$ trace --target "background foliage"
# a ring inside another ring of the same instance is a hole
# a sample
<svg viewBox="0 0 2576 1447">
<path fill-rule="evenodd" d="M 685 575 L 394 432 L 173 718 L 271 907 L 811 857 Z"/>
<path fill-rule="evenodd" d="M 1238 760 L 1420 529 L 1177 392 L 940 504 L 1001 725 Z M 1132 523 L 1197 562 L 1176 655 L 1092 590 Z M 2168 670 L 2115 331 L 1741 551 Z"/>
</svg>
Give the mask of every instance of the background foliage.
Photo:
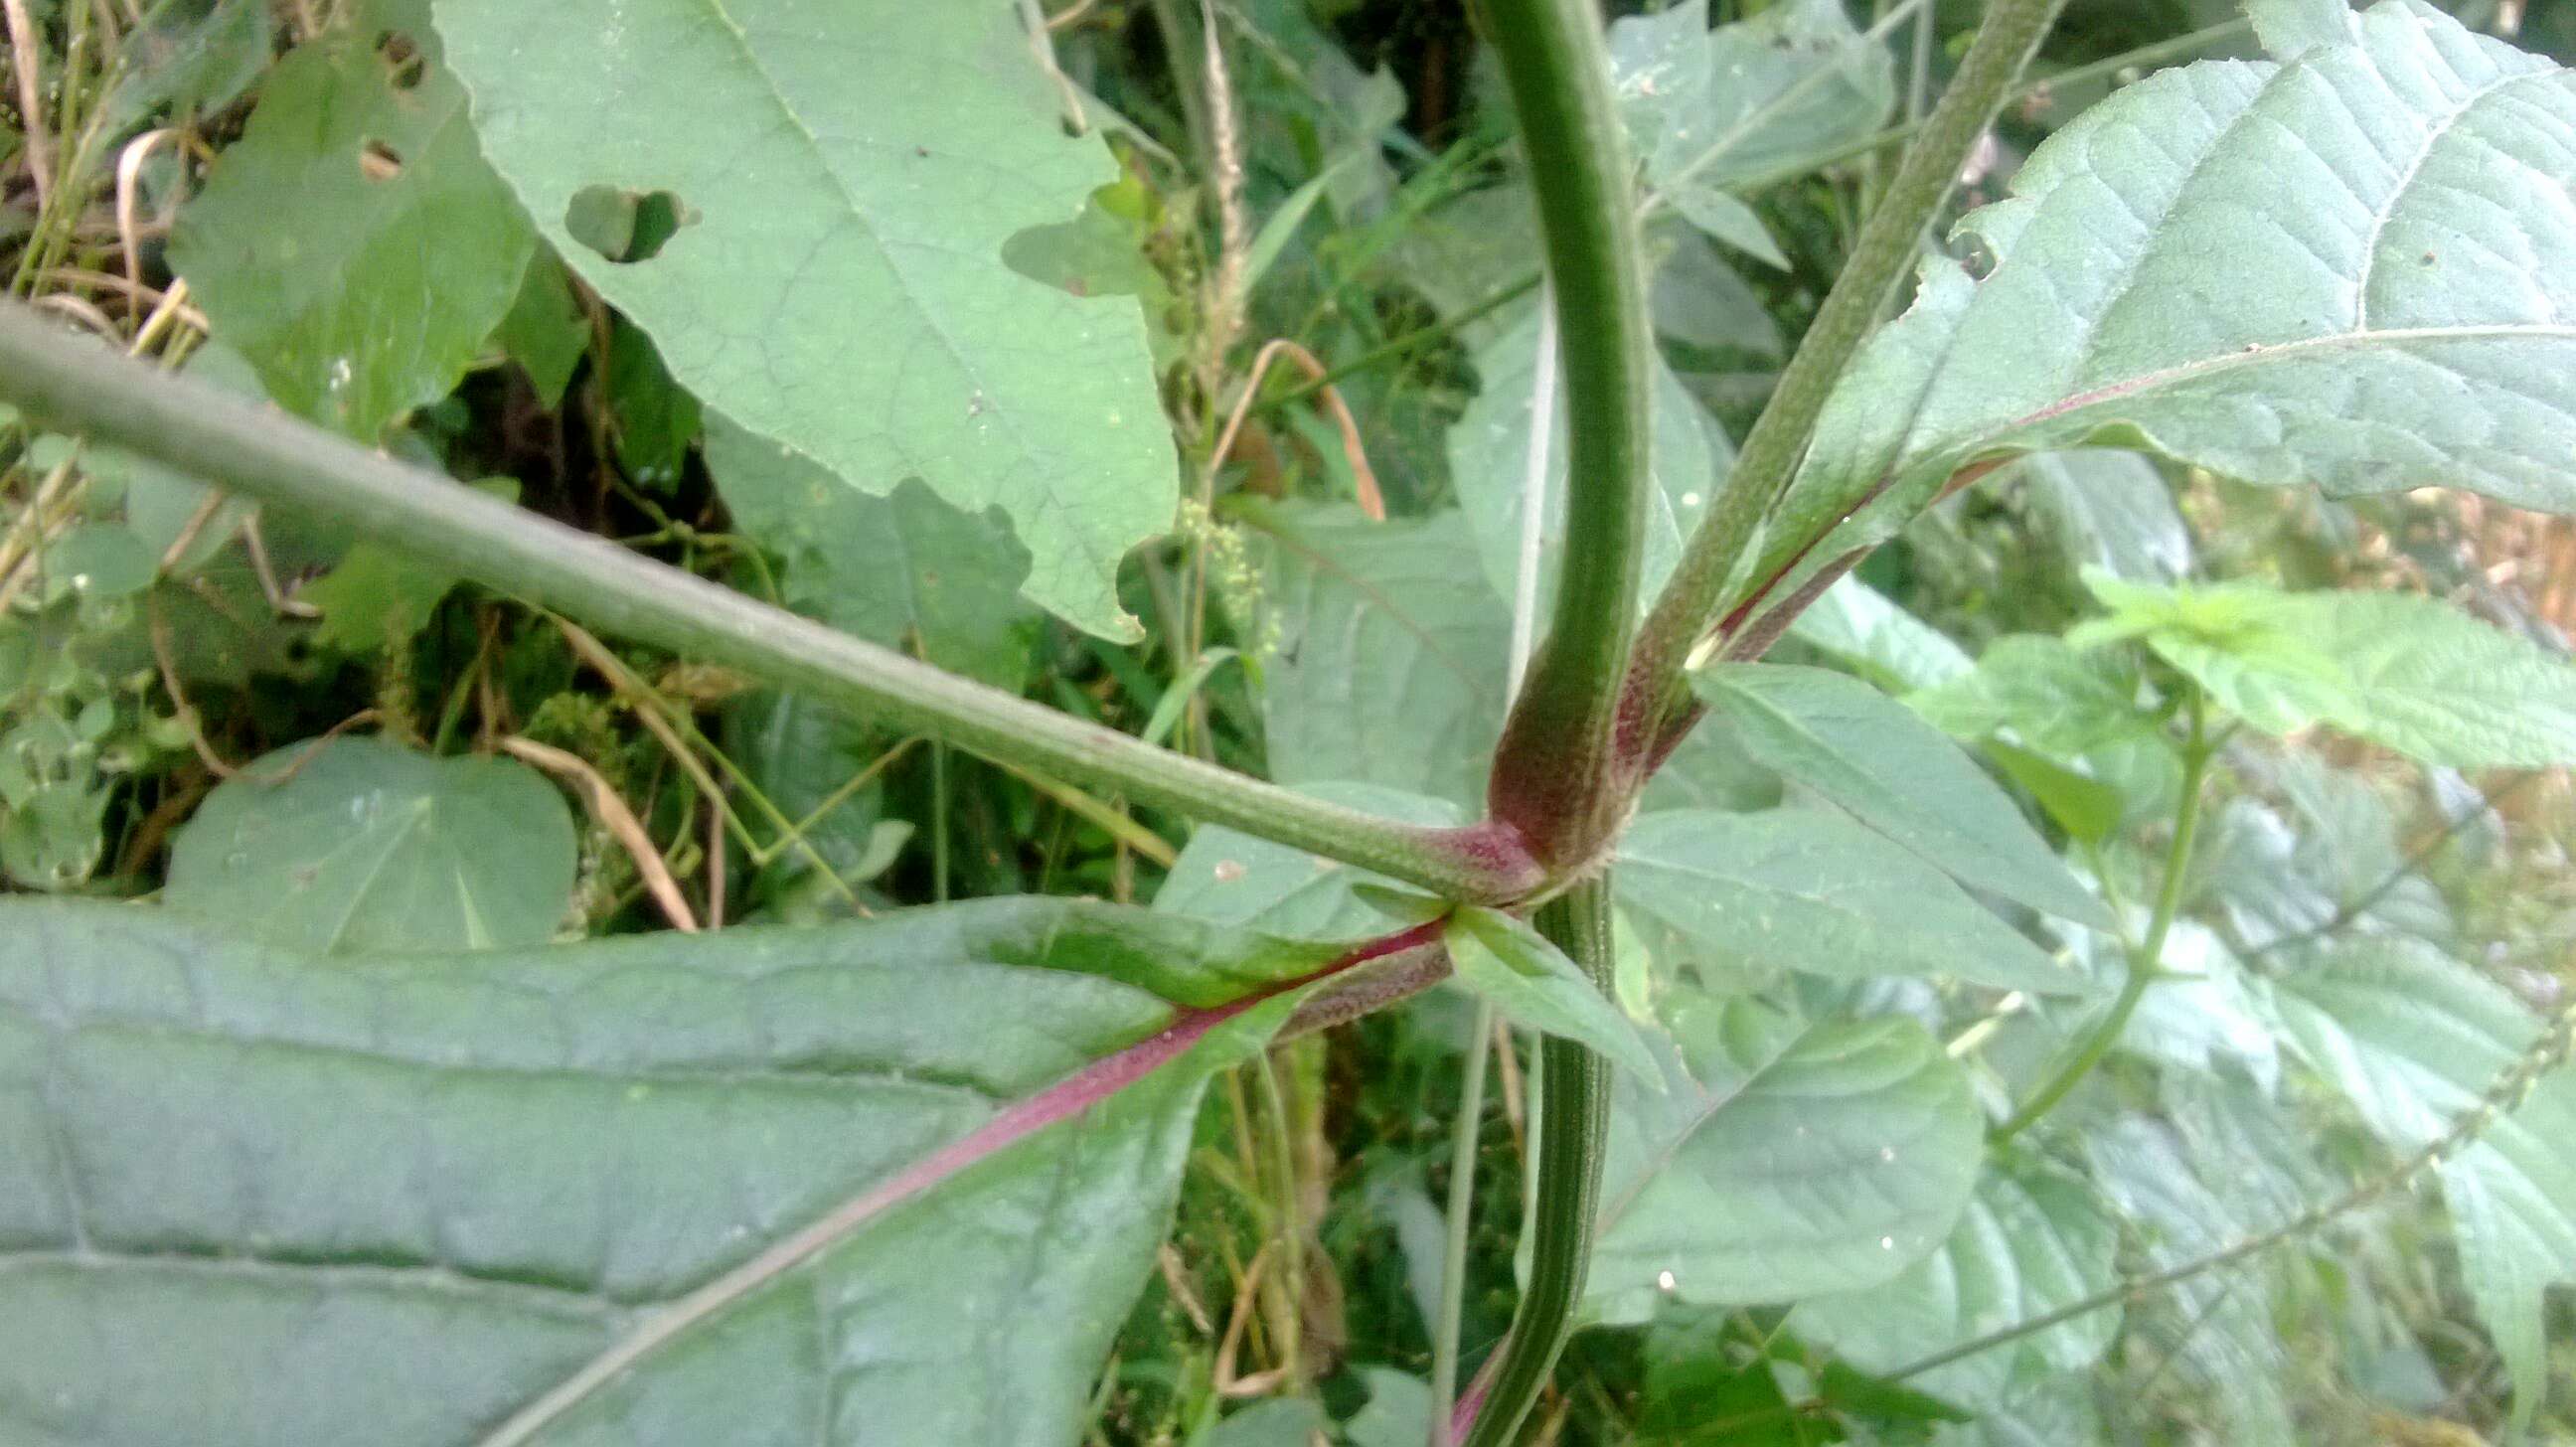
<svg viewBox="0 0 2576 1447">
<path fill-rule="evenodd" d="M 2568 1034 L 2576 528 L 2570 417 L 2537 378 L 2575 372 L 2576 5 L 2076 2 L 1985 146 L 1944 233 L 1828 415 L 1783 515 L 1885 545 L 1796 621 L 1769 661 L 1696 674 L 1710 717 L 1657 780 L 1619 854 L 1618 1008 L 1599 1009 L 1498 915 L 1450 923 L 1461 977 L 1526 1032 L 1572 1033 L 1622 1060 L 1589 1315 L 1535 1428 L 1560 1443 L 2461 1443 L 2576 1434 L 2576 1076 L 2536 1072 Z M 0 435 L 0 866 L 13 893 L 0 969 L 0 1438 L 329 1441 L 350 1411 L 389 1441 L 473 1441 L 669 1303 L 716 1291 L 721 1326 L 569 1405 L 555 1437 L 902 1425 L 904 1441 L 1421 1443 L 1443 1335 L 1473 1363 L 1508 1323 L 1529 1125 L 1516 1046 L 1453 1149 L 1475 1000 L 1459 987 L 1263 1050 L 1331 945 L 1385 933 L 1403 902 L 1309 856 L 879 729 L 703 663 L 628 646 L 339 530 L 8 419 Z M 706 576 L 1054 707 L 1386 815 L 1451 823 L 1478 811 L 1509 680 L 1525 468 L 1565 461 L 1540 382 L 1536 237 L 1497 79 L 1461 6 L 1429 0 L 1147 0 L 824 7 L 414 0 L 8 0 L 10 105 L 0 118 L 0 263 L 14 293 L 124 348 Z M 1973 4 L 1699 0 L 1618 9 L 1609 44 L 1642 177 L 1657 337 L 1649 584 L 1667 573 L 1976 19 Z M 1116 1053 L 1170 1037 L 1179 1066 L 796 1257 L 801 1291 L 741 1270 L 754 1248 Z M 1444 1208 L 1465 1165 L 1467 1291 L 1443 1306 Z M 100 1366 L 96 1342 L 178 1340 L 170 1371 Z M 2246 195 L 2286 186 L 2307 231 L 2247 229 Z M 1968 457 L 2039 448 L 1911 520 Z"/>
</svg>

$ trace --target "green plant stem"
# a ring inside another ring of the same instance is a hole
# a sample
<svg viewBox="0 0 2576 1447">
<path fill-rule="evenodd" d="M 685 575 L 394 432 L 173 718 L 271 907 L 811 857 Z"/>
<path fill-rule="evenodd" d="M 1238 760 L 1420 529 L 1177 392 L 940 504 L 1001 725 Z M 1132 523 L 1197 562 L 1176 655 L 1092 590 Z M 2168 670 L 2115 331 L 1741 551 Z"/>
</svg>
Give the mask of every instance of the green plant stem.
<svg viewBox="0 0 2576 1447">
<path fill-rule="evenodd" d="M 2189 686 L 2187 709 L 2190 730 L 2183 748 L 2183 776 L 2175 823 L 2156 906 L 2145 938 L 2125 958 L 2126 973 L 2122 989 L 2109 1010 L 2064 1065 L 2023 1106 L 1992 1133 L 1994 1142 L 2006 1141 L 2046 1115 L 2089 1074 L 2112 1049 L 2152 983 L 2160 976 L 2162 952 L 2182 903 L 2201 814 L 2201 797 L 2210 760 L 2216 749 L 2207 732 L 2205 702 L 2197 684 Z"/>
<path fill-rule="evenodd" d="M 1583 1287 L 1592 1243 L 1608 1124 L 1609 1066 L 1602 1057 L 1577 1043 L 1551 1037 L 1540 1044 L 1541 1105 L 1534 1164 L 1536 1187 L 1530 1225 L 1530 1265 L 1520 1304 L 1465 1447 L 1503 1447 L 1512 1442 L 1548 1380 L 1565 1343 Z M 1609 990 L 1612 967 L 1609 881 L 1594 875 L 1540 907 L 1533 919 L 1540 932 L 1583 968 L 1598 988 Z"/>
<path fill-rule="evenodd" d="M 1598 853 L 1625 807 L 1613 782 L 1614 725 L 1633 632 L 1650 483 L 1647 469 L 1648 387 L 1652 357 L 1627 140 L 1612 92 L 1594 0 L 1484 0 L 1485 30 L 1506 80 L 1526 158 L 1557 316 L 1569 452 L 1563 556 L 1549 628 L 1498 743 L 1488 801 L 1493 817 L 1518 827 L 1542 860 L 1561 866 L 1582 864 Z"/>
<path fill-rule="evenodd" d="M 421 469 L 401 465 L 273 409 L 120 357 L 14 303 L 0 306 L 0 394 L 43 425 L 124 448 L 250 497 L 331 517 L 391 546 L 452 568 L 458 575 L 548 606 L 635 640 L 713 662 L 864 712 L 899 732 L 919 732 L 982 755 L 1388 874 L 1459 899 L 1505 904 L 1528 895 L 1542 880 L 1536 865 L 1505 829 L 1438 830 L 1406 825 L 1315 800 L 971 682 L 625 550 Z"/>
<path fill-rule="evenodd" d="M 1490 1000 L 1478 999 L 1466 1051 L 1458 1112 L 1453 1124 L 1448 1188 L 1446 1195 L 1443 1263 L 1432 1341 L 1430 1447 L 1448 1447 L 1450 1423 L 1456 1393 L 1466 1268 L 1488 1063 L 1497 1016 Z"/>
<path fill-rule="evenodd" d="M 1659 710 L 1675 695 L 1681 669 L 1698 638 L 1722 613 L 1739 560 L 1804 454 L 1824 404 L 1912 258 L 1925 228 L 1953 189 L 1964 158 L 1993 121 L 2012 85 L 2050 27 L 2065 0 L 1990 0 L 1976 38 L 1861 231 L 1851 256 L 1741 448 L 1728 480 L 1689 540 L 1682 558 L 1639 634 L 1631 669 L 1640 706 Z"/>
</svg>

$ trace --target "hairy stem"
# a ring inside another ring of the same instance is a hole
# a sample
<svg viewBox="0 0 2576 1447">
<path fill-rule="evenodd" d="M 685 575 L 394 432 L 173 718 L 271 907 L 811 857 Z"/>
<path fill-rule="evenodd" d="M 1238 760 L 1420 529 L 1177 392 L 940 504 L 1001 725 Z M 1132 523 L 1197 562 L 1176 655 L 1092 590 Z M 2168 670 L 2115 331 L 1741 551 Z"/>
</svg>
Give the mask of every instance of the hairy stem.
<svg viewBox="0 0 2576 1447">
<path fill-rule="evenodd" d="M 1608 1120 L 1609 1066 L 1601 1056 L 1574 1042 L 1550 1037 L 1540 1045 L 1542 1110 L 1534 1164 L 1537 1186 L 1530 1228 L 1530 1268 L 1517 1311 L 1466 1440 L 1466 1447 L 1504 1447 L 1511 1443 L 1550 1377 L 1570 1330 L 1585 1279 L 1596 1216 Z M 1612 969 L 1609 880 L 1596 875 L 1543 905 L 1534 917 L 1537 927 L 1606 991 Z"/>
<path fill-rule="evenodd" d="M 1494 763 L 1488 803 L 1494 817 L 1518 827 L 1544 861 L 1560 866 L 1579 864 L 1598 852 L 1621 811 L 1613 739 L 1640 584 L 1647 491 L 1648 385 L 1652 360 L 1626 135 L 1611 92 L 1598 15 L 1592 0 L 1484 0 L 1485 29 L 1511 94 L 1537 208 L 1559 336 L 1558 356 L 1569 421 L 1565 534 L 1550 627 L 1506 723 Z"/>
<path fill-rule="evenodd" d="M 2065 1064 L 2011 1117 L 1993 1131 L 1994 1142 L 2006 1141 L 2046 1115 L 2108 1055 L 2159 973 L 2163 949 L 2181 905 L 2201 814 L 2201 797 L 2209 763 L 2216 749 L 2207 734 L 2205 704 L 2199 687 L 2192 684 L 2188 696 L 2189 733 L 2183 749 L 2183 775 L 2174 831 L 2167 855 L 2158 900 L 2146 936 L 2126 958 L 2124 986 L 2111 1007 Z"/>
<path fill-rule="evenodd" d="M 1638 637 L 1630 672 L 1637 706 L 1659 710 L 1674 695 L 1683 663 L 1697 639 L 1723 611 L 1738 562 L 1804 454 L 1826 400 L 1912 258 L 1924 229 L 1952 190 L 1964 159 L 1990 124 L 2065 0 L 1990 0 L 1979 32 L 1951 83 L 1905 154 L 1888 188 L 1862 229 L 1851 256 L 1739 452 L 1726 485 L 1704 516 Z"/>
<path fill-rule="evenodd" d="M 444 564 L 460 575 L 639 641 L 724 665 L 859 710 L 899 731 L 927 734 L 970 751 L 1382 872 L 1456 898 L 1503 904 L 1528 895 L 1542 880 L 1537 866 L 1506 827 L 1425 830 L 1338 807 L 1161 748 L 935 669 L 498 500 L 439 475 L 399 464 L 277 411 L 120 357 L 14 303 L 0 307 L 0 394 L 42 424 L 124 448 L 248 496 L 333 517 L 390 546 Z"/>
</svg>

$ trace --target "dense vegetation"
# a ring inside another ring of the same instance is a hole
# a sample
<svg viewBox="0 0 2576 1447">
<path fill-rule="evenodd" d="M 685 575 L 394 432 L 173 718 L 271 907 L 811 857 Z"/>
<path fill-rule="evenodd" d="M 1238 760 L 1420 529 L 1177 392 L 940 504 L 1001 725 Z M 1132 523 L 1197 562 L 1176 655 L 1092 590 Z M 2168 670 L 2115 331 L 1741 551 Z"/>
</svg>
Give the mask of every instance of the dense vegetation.
<svg viewBox="0 0 2576 1447">
<path fill-rule="evenodd" d="M 2469 1444 L 2576 1435 L 2576 981 L 2575 752 L 2576 268 L 2576 5 L 2563 0 L 1686 0 L 1490 0 L 0 0 L 0 872 L 0 1444 L 1424 1444 L 1574 1444 Z"/>
</svg>

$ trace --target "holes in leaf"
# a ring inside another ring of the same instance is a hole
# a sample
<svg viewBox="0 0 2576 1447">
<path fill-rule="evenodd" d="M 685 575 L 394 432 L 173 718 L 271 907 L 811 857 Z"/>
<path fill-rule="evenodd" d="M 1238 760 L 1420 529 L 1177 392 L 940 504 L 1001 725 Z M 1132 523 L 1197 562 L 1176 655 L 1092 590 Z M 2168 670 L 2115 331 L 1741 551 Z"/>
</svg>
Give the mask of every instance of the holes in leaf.
<svg viewBox="0 0 2576 1447">
<path fill-rule="evenodd" d="M 414 90 L 426 76 L 427 58 L 413 38 L 404 32 L 387 30 L 378 37 L 375 48 L 380 59 L 386 67 L 389 85 L 398 92 Z"/>
<path fill-rule="evenodd" d="M 371 181 L 388 182 L 400 176 L 404 165 L 403 158 L 389 143 L 371 138 L 362 143 L 359 159 L 361 172 Z"/>
<path fill-rule="evenodd" d="M 576 241 L 612 263 L 629 264 L 652 259 L 681 228 L 698 220 L 700 215 L 667 189 L 644 192 L 593 184 L 578 191 L 569 199 L 564 226 Z"/>
</svg>

